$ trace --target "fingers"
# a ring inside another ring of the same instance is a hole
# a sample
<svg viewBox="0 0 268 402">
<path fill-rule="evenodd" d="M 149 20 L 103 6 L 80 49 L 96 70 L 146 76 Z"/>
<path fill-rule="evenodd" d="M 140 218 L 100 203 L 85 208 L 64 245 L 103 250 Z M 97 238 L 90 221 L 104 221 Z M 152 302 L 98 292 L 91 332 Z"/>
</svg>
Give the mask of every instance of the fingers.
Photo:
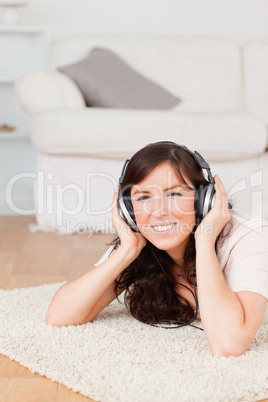
<svg viewBox="0 0 268 402">
<path fill-rule="evenodd" d="M 229 210 L 228 205 L 228 196 L 224 186 L 221 180 L 218 175 L 214 175 L 214 180 L 215 186 L 214 184 L 215 190 L 215 206 L 221 213 L 224 218 L 224 215 L 227 222 L 230 218 Z"/>
<path fill-rule="evenodd" d="M 112 209 L 117 206 L 119 191 L 119 185 L 117 185 L 115 189 L 115 190 L 112 203 Z"/>
<path fill-rule="evenodd" d="M 215 175 L 214 178 L 214 186 L 216 194 L 216 198 L 220 199 L 218 200 L 223 200 L 223 201 L 227 200 L 227 193 L 223 184 L 221 180 L 218 175 Z"/>
<path fill-rule="evenodd" d="M 119 189 L 119 185 L 118 185 L 115 190 L 114 197 L 113 195 L 112 208 L 112 215 L 113 223 L 115 223 L 117 221 L 121 220 L 121 217 L 119 213 L 118 205 Z"/>
<path fill-rule="evenodd" d="M 118 185 L 115 190 L 115 191 L 112 204 L 112 224 L 113 228 L 114 228 L 119 236 L 119 238 L 122 234 L 130 229 L 121 216 L 119 212 L 118 202 L 119 192 L 119 185 Z"/>
</svg>

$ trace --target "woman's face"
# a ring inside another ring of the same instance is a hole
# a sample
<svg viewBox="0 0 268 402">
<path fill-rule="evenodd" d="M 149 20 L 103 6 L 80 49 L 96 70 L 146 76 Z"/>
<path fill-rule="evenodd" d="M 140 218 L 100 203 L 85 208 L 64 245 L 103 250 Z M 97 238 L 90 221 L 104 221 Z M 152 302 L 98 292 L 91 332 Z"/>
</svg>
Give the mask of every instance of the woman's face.
<svg viewBox="0 0 268 402">
<path fill-rule="evenodd" d="M 140 231 L 143 236 L 159 249 L 164 250 L 177 262 L 181 261 L 184 251 L 191 233 L 195 225 L 194 196 L 195 191 L 192 184 L 185 176 L 186 185 L 182 182 L 173 166 L 168 162 L 163 162 L 158 166 L 144 179 L 139 183 L 133 186 L 131 190 L 131 198 L 137 224 Z"/>
</svg>

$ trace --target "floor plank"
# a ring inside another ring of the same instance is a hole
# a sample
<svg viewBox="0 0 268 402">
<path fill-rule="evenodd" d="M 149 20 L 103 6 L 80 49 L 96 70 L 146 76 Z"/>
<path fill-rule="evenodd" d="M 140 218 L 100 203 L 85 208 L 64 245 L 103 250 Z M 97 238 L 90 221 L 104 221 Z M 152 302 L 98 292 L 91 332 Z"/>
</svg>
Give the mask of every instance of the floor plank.
<svg viewBox="0 0 268 402">
<path fill-rule="evenodd" d="M 41 378 L 0 378 L 0 385 L 1 401 L 6 402 L 20 402 L 24 401 L 31 402 L 41 401 L 52 402 L 56 401 L 58 384 L 52 382 L 45 378 L 39 377 Z"/>
<path fill-rule="evenodd" d="M 19 229 L 21 230 L 12 231 L 10 230 L 6 231 L 4 237 L 2 232 L 2 240 L 0 246 L 0 252 L 17 252 L 21 250 L 25 242 L 25 238 L 28 234 L 23 230 Z"/>
<path fill-rule="evenodd" d="M 8 252 L 0 251 L 0 284 L 2 288 L 7 288 L 8 283 L 10 279 L 11 274 L 17 260 L 18 253 L 16 252 Z"/>
<path fill-rule="evenodd" d="M 73 241 L 72 236 L 60 236 L 50 233 L 41 233 L 37 232 L 28 234 L 22 248 L 13 272 L 15 274 L 34 274 L 38 272 L 45 272 L 48 274 L 67 275 L 70 268 L 70 262 L 72 251 L 72 243 Z"/>
<path fill-rule="evenodd" d="M 38 375 L 31 372 L 25 367 L 16 362 L 12 361 L 7 357 L 0 354 L 0 378 L 33 378 L 34 376 L 38 376 Z"/>
<path fill-rule="evenodd" d="M 0 214 L 0 230 L 7 231 L 13 231 L 13 232 L 18 230 L 21 229 L 25 230 L 30 223 L 34 223 L 35 221 L 35 217 L 33 216 L 19 216 L 21 215 L 15 216 L 1 216 Z"/>
</svg>

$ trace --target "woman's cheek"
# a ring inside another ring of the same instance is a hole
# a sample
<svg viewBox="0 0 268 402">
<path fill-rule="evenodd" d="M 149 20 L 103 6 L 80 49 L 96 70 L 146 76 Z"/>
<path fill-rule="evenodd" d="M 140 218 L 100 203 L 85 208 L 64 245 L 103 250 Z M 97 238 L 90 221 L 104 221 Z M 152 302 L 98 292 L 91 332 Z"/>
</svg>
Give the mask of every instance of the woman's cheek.
<svg viewBox="0 0 268 402">
<path fill-rule="evenodd" d="M 188 219 L 195 216 L 194 205 L 194 201 L 191 196 L 191 199 L 179 199 L 174 202 L 171 208 L 171 211 L 174 216 L 182 216 Z"/>
<path fill-rule="evenodd" d="M 148 217 L 148 213 L 144 210 L 145 209 L 141 207 L 137 207 L 135 208 L 134 206 L 134 212 L 137 224 L 139 222 L 141 222 L 142 223 L 146 221 Z"/>
</svg>

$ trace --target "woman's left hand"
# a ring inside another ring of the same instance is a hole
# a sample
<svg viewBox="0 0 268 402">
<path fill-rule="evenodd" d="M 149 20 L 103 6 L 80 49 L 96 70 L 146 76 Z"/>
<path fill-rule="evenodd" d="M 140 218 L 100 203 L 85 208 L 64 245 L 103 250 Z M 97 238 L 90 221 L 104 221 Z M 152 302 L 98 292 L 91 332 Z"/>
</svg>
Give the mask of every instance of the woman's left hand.
<svg viewBox="0 0 268 402">
<path fill-rule="evenodd" d="M 195 240 L 197 241 L 201 239 L 210 241 L 215 244 L 217 237 L 227 223 L 230 219 L 230 215 L 228 207 L 228 200 L 226 191 L 223 184 L 218 175 L 215 175 L 214 177 L 215 197 L 214 204 L 209 212 L 201 222 L 198 226 L 195 232 Z"/>
</svg>

